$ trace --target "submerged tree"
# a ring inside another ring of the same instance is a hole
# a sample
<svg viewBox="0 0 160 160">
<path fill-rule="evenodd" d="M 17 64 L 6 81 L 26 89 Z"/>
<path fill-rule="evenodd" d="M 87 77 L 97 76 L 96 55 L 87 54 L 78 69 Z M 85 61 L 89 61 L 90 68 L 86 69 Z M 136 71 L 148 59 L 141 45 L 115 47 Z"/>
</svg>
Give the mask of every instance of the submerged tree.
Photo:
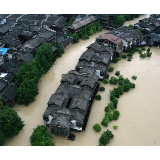
<svg viewBox="0 0 160 160">
<path fill-rule="evenodd" d="M 40 125 L 42 126 L 37 126 L 36 130 L 35 128 L 30 138 L 31 145 L 34 146 L 54 146 L 54 143 L 52 141 L 52 135 L 47 131 L 47 127 L 44 125 Z"/>
<path fill-rule="evenodd" d="M 38 90 L 37 85 L 33 79 L 29 79 L 31 80 L 26 80 L 22 82 L 22 83 L 18 89 L 17 94 L 17 100 L 19 104 L 21 104 L 28 105 L 29 103 L 34 101 L 35 100 L 35 96 L 38 94 Z"/>
<path fill-rule="evenodd" d="M 2 133 L 1 134 L 2 142 L 5 137 L 8 138 L 10 138 L 16 135 L 18 135 L 18 134 L 22 129 L 24 126 L 24 125 L 21 119 L 18 115 L 17 112 L 8 107 L 5 107 L 0 113 L 0 129 Z M 4 136 L 3 134 L 4 132 Z"/>
<path fill-rule="evenodd" d="M 103 133 L 99 140 L 99 146 L 106 146 L 109 142 L 114 136 L 111 131 L 107 129 L 107 131 L 103 132 Z"/>
</svg>

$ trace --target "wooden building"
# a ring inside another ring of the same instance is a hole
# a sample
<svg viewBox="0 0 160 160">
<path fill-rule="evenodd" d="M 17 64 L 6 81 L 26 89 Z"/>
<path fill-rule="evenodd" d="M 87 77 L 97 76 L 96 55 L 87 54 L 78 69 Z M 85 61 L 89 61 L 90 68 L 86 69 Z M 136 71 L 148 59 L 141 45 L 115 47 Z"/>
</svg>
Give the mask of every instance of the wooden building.
<svg viewBox="0 0 160 160">
<path fill-rule="evenodd" d="M 76 33 L 77 32 L 81 29 L 85 27 L 86 25 L 93 24 L 98 21 L 97 20 L 94 16 L 90 16 L 86 18 L 79 21 L 75 22 L 70 26 L 68 26 L 68 30 L 72 33 Z"/>
<path fill-rule="evenodd" d="M 115 52 L 116 52 L 116 56 L 119 56 L 117 57 L 121 56 L 123 50 L 123 46 L 122 39 L 112 34 L 101 34 L 97 39 L 96 37 L 96 41 L 100 44 L 102 44 L 106 46 L 110 46 L 110 47 L 114 48 Z"/>
<path fill-rule="evenodd" d="M 97 92 L 98 88 L 99 88 L 98 77 L 94 75 L 92 76 L 88 74 L 81 74 L 74 70 L 73 70 L 64 75 L 59 86 L 56 91 L 50 98 L 48 102 L 48 106 L 43 116 L 44 121 L 46 125 L 50 128 L 53 134 L 62 135 L 60 136 L 65 136 L 67 139 L 74 140 L 75 136 L 71 133 L 69 132 L 72 130 L 81 131 L 85 129 L 87 122 L 89 114 L 94 97 Z"/>
<path fill-rule="evenodd" d="M 16 100 L 17 86 L 14 82 L 9 83 L 5 88 L 5 89 L 2 90 L 2 92 L 0 92 L 0 96 L 2 101 L 4 105 L 9 106 L 13 106 L 11 105 L 15 104 Z"/>
</svg>

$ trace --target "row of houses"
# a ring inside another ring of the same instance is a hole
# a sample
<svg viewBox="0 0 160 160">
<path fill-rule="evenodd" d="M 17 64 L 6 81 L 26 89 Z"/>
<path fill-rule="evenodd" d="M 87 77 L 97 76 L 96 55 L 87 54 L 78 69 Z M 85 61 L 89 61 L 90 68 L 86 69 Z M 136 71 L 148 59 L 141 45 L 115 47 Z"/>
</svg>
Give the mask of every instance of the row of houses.
<svg viewBox="0 0 160 160">
<path fill-rule="evenodd" d="M 52 133 L 57 135 L 64 136 L 70 140 L 74 140 L 76 136 L 71 133 L 72 130 L 77 131 L 81 131 L 85 130 L 89 116 L 89 114 L 91 109 L 92 103 L 97 92 L 99 87 L 98 81 L 104 79 L 104 75 L 107 71 L 111 60 L 113 55 L 114 50 L 110 47 L 105 46 L 101 45 L 95 42 L 88 46 L 86 51 L 82 54 L 77 65 L 75 69 L 70 71 L 61 78 L 61 83 L 55 92 L 50 98 L 48 102 L 48 106 L 43 115 L 43 119 L 46 125 L 50 128 Z"/>
<path fill-rule="evenodd" d="M 14 104 L 16 102 L 16 98 L 17 86 L 15 82 L 16 75 L 21 67 L 24 63 L 30 63 L 35 56 L 36 55 L 36 51 L 40 45 L 44 42 L 52 42 L 53 40 L 57 40 L 58 35 L 62 32 L 63 38 L 60 43 L 60 44 L 65 51 L 73 42 L 73 38 L 71 37 L 64 38 L 64 35 L 62 31 L 62 27 L 65 23 L 67 18 L 60 16 L 38 15 L 21 15 L 15 14 L 13 15 L 0 15 L 0 72 L 0 97 L 4 104 L 9 106 Z M 58 54 L 58 48 L 52 47 L 54 57 Z M 10 75 L 14 75 L 11 80 L 7 81 L 6 78 L 10 77 Z"/>
<path fill-rule="evenodd" d="M 128 26 L 123 26 L 116 29 L 104 34 L 101 34 L 98 38 L 97 36 L 96 41 L 100 44 L 101 44 L 112 47 L 115 51 L 116 52 L 116 56 L 121 56 L 122 52 L 122 51 L 127 52 L 131 50 L 133 48 L 137 46 L 142 46 L 143 40 L 144 36 L 143 38 L 142 32 L 141 34 L 137 29 L 126 27 Z"/>
<path fill-rule="evenodd" d="M 134 25 L 134 28 L 138 28 L 140 27 L 142 28 L 144 33 L 148 34 L 153 33 L 158 33 L 159 35 L 160 31 L 160 15 L 152 14 L 149 18 L 145 18 L 141 20 L 139 20 L 139 22 Z"/>
</svg>

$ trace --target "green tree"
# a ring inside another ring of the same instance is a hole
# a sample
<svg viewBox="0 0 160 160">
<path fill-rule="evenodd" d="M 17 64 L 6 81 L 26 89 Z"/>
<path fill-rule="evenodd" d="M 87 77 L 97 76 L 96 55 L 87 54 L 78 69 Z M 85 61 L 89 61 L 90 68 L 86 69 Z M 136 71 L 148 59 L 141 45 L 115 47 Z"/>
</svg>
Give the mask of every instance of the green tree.
<svg viewBox="0 0 160 160">
<path fill-rule="evenodd" d="M 47 127 L 43 125 L 39 126 L 39 124 L 36 129 L 35 128 L 30 138 L 31 146 L 54 146 L 54 143 L 52 143 L 52 135 L 47 131 Z"/>
<path fill-rule="evenodd" d="M 0 99 L 0 109 L 3 109 L 4 108 L 3 103 L 1 100 L 1 96 Z"/>
<path fill-rule="evenodd" d="M 131 24 L 127 27 L 132 28 L 133 28 L 133 25 Z"/>
<path fill-rule="evenodd" d="M 29 79 L 31 80 L 27 80 L 23 81 L 18 89 L 17 94 L 17 100 L 19 104 L 21 104 L 28 105 L 29 103 L 34 101 L 35 100 L 35 96 L 38 94 L 38 90 L 37 85 L 33 79 Z"/>
<path fill-rule="evenodd" d="M 23 81 L 27 79 L 34 79 L 35 83 L 38 83 L 39 79 L 40 79 L 41 75 L 40 71 L 38 70 L 36 66 L 31 63 L 27 64 L 23 64 L 25 65 L 21 66 L 16 76 L 16 83 L 19 87 Z"/>
<path fill-rule="evenodd" d="M 104 84 L 108 84 L 108 80 L 106 79 L 104 79 L 103 82 Z"/>
<path fill-rule="evenodd" d="M 105 88 L 104 87 L 100 87 L 99 90 L 100 91 L 105 91 Z"/>
<path fill-rule="evenodd" d="M 103 126 L 107 127 L 109 122 L 109 116 L 107 114 L 101 123 Z"/>
<path fill-rule="evenodd" d="M 108 72 L 112 72 L 114 69 L 114 67 L 109 67 L 109 68 Z"/>
<path fill-rule="evenodd" d="M 117 120 L 120 114 L 121 113 L 117 110 L 114 110 L 113 115 L 113 120 Z"/>
<path fill-rule="evenodd" d="M 6 138 L 10 138 L 16 135 L 18 135 L 18 134 L 22 129 L 24 126 L 24 125 L 21 119 L 18 115 L 17 112 L 8 107 L 5 107 L 0 113 L 0 128 L 1 132 L 5 133 L 4 134 L 4 135 L 2 135 L 1 134 L 2 138 L 2 142 L 4 137 L 4 136 L 5 135 Z"/>
<path fill-rule="evenodd" d="M 73 33 L 72 38 L 73 36 L 73 41 L 74 43 L 78 43 L 79 41 L 79 37 L 77 33 Z"/>
<path fill-rule="evenodd" d="M 101 100 L 101 95 L 96 95 L 95 98 L 97 100 Z"/>
<path fill-rule="evenodd" d="M 111 131 L 107 129 L 107 131 L 103 132 L 103 133 L 99 140 L 99 146 L 106 146 L 109 142 L 110 140 L 114 138 L 114 136 Z"/>
<path fill-rule="evenodd" d="M 101 127 L 99 123 L 98 123 L 93 126 L 93 127 L 96 132 L 100 132 L 101 131 Z"/>
<path fill-rule="evenodd" d="M 138 31 L 142 33 L 143 29 L 140 27 L 139 26 Z"/>
<path fill-rule="evenodd" d="M 4 146 L 3 145 L 6 139 L 5 135 L 0 129 L 0 146 Z"/>
</svg>

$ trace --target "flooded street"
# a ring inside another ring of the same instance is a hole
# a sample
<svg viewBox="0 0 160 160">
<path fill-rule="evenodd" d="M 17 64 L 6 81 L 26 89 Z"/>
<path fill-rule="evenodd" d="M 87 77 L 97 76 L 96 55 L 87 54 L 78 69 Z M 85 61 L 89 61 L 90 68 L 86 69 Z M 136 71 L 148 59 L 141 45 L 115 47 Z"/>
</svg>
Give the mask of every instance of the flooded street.
<svg viewBox="0 0 160 160">
<path fill-rule="evenodd" d="M 159 99 L 160 91 L 159 87 L 160 85 L 160 48 L 152 48 L 151 50 L 153 54 L 151 58 L 140 58 L 138 53 L 135 53 L 131 62 L 129 62 L 125 59 L 120 60 L 117 64 L 111 63 L 114 68 L 114 72 L 110 73 L 110 77 L 114 75 L 115 71 L 120 71 L 124 78 L 128 78 L 136 84 L 136 88 L 129 91 L 119 98 L 118 109 L 121 115 L 117 121 L 110 122 L 108 127 L 102 127 L 102 131 L 98 133 L 93 130 L 93 125 L 96 123 L 100 123 L 103 119 L 105 114 L 104 109 L 110 101 L 109 98 L 109 90 L 113 89 L 115 85 L 105 84 L 101 83 L 101 86 L 105 86 L 106 91 L 97 93 L 102 95 L 102 101 L 94 101 L 92 107 L 89 118 L 87 126 L 85 131 L 80 133 L 76 132 L 72 132 L 76 135 L 75 141 L 66 140 L 66 138 L 54 135 L 53 140 L 56 146 L 95 146 L 99 145 L 99 139 L 101 135 L 104 131 L 108 129 L 112 131 L 115 137 L 110 141 L 109 146 L 147 146 L 160 145 L 160 125 L 159 121 L 160 109 L 160 103 Z M 20 133 L 16 136 L 6 141 L 4 145 L 7 146 L 30 146 L 29 138 L 33 132 L 33 128 L 37 128 L 35 126 L 44 124 L 42 116 L 47 106 L 47 103 L 50 97 L 55 91 L 60 84 L 61 76 L 71 70 L 75 69 L 75 67 L 81 54 L 85 51 L 87 46 L 94 42 L 96 37 L 101 33 L 108 32 L 105 30 L 90 37 L 90 39 L 84 41 L 80 40 L 79 44 L 75 44 L 68 48 L 63 56 L 57 60 L 53 66 L 46 75 L 42 77 L 39 83 L 39 94 L 36 98 L 36 101 L 32 103 L 27 107 L 20 105 L 16 104 L 12 109 L 16 110 L 26 125 Z M 134 20 L 126 23 L 127 24 L 136 23 L 137 19 Z M 131 79 L 133 75 L 137 75 L 137 80 L 133 80 Z M 113 129 L 113 125 L 119 126 L 117 130 Z M 143 20 L 144 16 L 149 16 L 147 15 L 143 15 L 139 17 Z"/>
</svg>

